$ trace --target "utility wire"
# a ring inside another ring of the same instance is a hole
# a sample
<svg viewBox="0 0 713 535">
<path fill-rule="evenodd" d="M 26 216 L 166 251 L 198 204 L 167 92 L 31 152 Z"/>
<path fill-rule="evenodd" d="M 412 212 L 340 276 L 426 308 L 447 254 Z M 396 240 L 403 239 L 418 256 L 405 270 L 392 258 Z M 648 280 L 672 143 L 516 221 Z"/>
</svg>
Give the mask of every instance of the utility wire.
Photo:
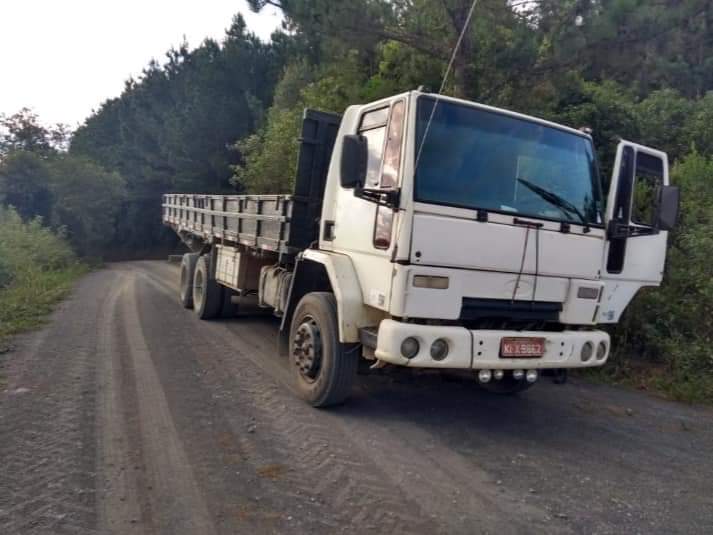
<svg viewBox="0 0 713 535">
<path fill-rule="evenodd" d="M 449 62 L 433 107 L 422 138 L 417 155 L 415 165 L 415 169 L 417 170 L 423 148 L 432 123 L 439 100 L 444 90 L 451 70 L 456 58 L 466 32 L 470 24 L 478 0 L 473 0 L 472 4 L 469 11 L 463 27 L 455 46 Z"/>
</svg>

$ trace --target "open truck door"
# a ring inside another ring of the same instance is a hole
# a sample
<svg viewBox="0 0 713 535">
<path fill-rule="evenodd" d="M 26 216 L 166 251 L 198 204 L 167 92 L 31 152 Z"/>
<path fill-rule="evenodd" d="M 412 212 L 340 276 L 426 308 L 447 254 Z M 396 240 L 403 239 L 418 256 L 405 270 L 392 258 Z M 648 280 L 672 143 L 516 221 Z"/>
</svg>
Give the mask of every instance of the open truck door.
<svg viewBox="0 0 713 535">
<path fill-rule="evenodd" d="M 676 224 L 679 202 L 679 189 L 669 184 L 669 171 L 667 154 L 657 150 L 622 140 L 618 146 L 606 208 L 607 242 L 604 255 L 601 279 L 607 283 L 599 313 L 599 322 L 616 322 L 633 295 L 643 286 L 657 286 L 662 282 L 666 253 L 668 232 Z"/>
</svg>

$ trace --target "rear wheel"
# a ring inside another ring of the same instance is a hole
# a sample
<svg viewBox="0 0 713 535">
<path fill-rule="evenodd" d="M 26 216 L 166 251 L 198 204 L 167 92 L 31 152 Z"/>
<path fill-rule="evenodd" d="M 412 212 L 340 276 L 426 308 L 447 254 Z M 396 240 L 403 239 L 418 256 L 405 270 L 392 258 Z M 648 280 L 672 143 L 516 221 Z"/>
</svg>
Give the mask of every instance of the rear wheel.
<svg viewBox="0 0 713 535">
<path fill-rule="evenodd" d="M 183 255 L 181 262 L 179 289 L 179 298 L 183 307 L 187 309 L 193 308 L 193 278 L 197 261 L 200 255 L 195 253 L 188 253 Z"/>
<path fill-rule="evenodd" d="M 529 383 L 525 378 L 518 380 L 513 377 L 511 373 L 507 373 L 501 380 L 494 380 L 494 379 L 487 383 L 478 383 L 485 390 L 492 393 L 503 395 L 512 395 L 526 390 L 531 387 L 535 383 Z"/>
<path fill-rule="evenodd" d="M 223 305 L 222 294 L 223 294 L 221 286 L 210 276 L 209 264 L 208 260 L 205 256 L 201 256 L 197 261 L 193 281 L 193 296 L 194 310 L 197 316 L 201 319 L 209 319 L 216 318 L 219 314 Z"/>
<path fill-rule="evenodd" d="M 316 407 L 325 407 L 341 403 L 349 396 L 357 372 L 358 362 L 357 344 L 344 344 L 339 342 L 337 310 L 336 301 L 333 294 L 325 292 L 314 292 L 303 297 L 298 304 L 292 319 L 290 334 L 290 355 L 291 365 L 296 375 L 297 388 L 301 397 Z"/>
</svg>

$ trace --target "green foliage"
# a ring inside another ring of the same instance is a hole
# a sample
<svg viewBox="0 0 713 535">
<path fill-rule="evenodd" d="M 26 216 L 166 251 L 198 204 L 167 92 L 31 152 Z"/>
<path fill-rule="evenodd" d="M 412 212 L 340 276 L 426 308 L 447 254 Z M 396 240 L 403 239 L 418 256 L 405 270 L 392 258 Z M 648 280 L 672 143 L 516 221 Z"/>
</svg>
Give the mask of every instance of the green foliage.
<svg viewBox="0 0 713 535">
<path fill-rule="evenodd" d="M 85 255 L 99 255 L 110 247 L 116 238 L 116 222 L 125 196 L 123 179 L 115 172 L 108 172 L 95 163 L 84 158 L 53 152 L 39 153 L 26 150 L 13 150 L 0 163 L 0 202 L 15 209 L 18 215 L 27 220 L 39 219 L 57 230 L 61 228 L 78 253 Z"/>
<path fill-rule="evenodd" d="M 17 212 L 11 209 L 0 208 L 0 341 L 4 337 L 36 325 L 59 299 L 64 295 L 78 275 L 85 271 L 85 267 L 76 261 L 76 257 L 65 239 L 59 234 L 53 232 L 43 225 L 40 219 L 24 222 Z"/>
<path fill-rule="evenodd" d="M 14 207 L 23 218 L 41 217 L 47 219 L 51 216 L 52 200 L 50 188 L 50 170 L 45 156 L 33 152 L 21 150 L 6 153 L 4 158 L 0 160 L 0 203 Z"/>
<path fill-rule="evenodd" d="M 599 84 L 582 81 L 575 91 L 564 95 L 553 118 L 558 121 L 576 128 L 587 127 L 592 129 L 592 133 L 602 166 L 602 173 L 606 186 L 610 175 L 619 138 L 634 140 L 638 138 L 639 125 L 636 120 L 634 97 L 619 85 L 613 82 L 606 82 Z"/>
<path fill-rule="evenodd" d="M 49 182 L 53 200 L 50 222 L 56 228 L 66 229 L 66 236 L 80 255 L 98 255 L 110 248 L 117 237 L 115 230 L 125 197 L 125 186 L 123 178 L 117 172 L 109 172 L 88 159 L 69 155 L 61 155 L 51 161 Z"/>
<path fill-rule="evenodd" d="M 162 228 L 160 221 L 161 195 L 170 191 L 179 192 L 223 193 L 231 191 L 232 166 L 240 162 L 240 154 L 231 148 L 236 141 L 252 134 L 263 120 L 271 99 L 281 64 L 282 44 L 264 44 L 246 29 L 244 20 L 239 16 L 234 19 L 221 43 L 208 40 L 191 52 L 186 44 L 168 52 L 165 66 L 152 61 L 137 80 L 130 80 L 119 98 L 108 101 L 78 129 L 72 140 L 69 154 L 91 159 L 106 169 L 117 172 L 125 179 L 126 195 L 112 244 L 116 249 L 142 251 L 175 243 L 175 235 Z"/>
</svg>

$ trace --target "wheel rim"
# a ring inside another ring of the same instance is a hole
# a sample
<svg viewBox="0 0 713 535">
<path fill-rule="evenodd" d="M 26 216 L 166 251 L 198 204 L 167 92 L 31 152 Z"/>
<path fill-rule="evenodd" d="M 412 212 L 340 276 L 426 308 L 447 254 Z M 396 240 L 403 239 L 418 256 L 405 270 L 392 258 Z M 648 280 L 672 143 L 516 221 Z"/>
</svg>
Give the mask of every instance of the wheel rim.
<svg viewBox="0 0 713 535">
<path fill-rule="evenodd" d="M 308 316 L 303 321 L 296 330 L 293 342 L 292 351 L 293 361 L 297 368 L 302 378 L 308 382 L 313 382 L 317 380 L 322 366 L 322 347 L 321 332 L 318 324 L 313 318 Z"/>
<path fill-rule="evenodd" d="M 194 293 L 196 301 L 201 302 L 204 294 L 205 286 L 203 275 L 201 271 L 197 270 L 194 276 L 195 277 L 194 284 Z"/>
</svg>

